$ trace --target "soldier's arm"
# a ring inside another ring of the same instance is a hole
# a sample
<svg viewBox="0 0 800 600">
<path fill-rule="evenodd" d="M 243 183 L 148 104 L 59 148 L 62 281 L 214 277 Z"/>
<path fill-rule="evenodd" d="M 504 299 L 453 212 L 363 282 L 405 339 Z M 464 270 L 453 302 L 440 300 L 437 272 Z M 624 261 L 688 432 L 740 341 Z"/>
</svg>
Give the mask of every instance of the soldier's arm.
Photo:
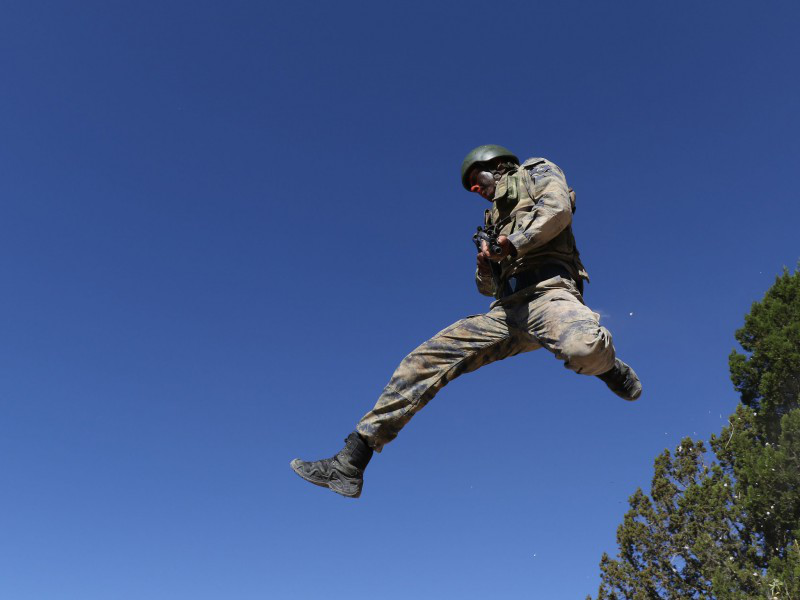
<svg viewBox="0 0 800 600">
<path fill-rule="evenodd" d="M 568 187 L 562 171 L 554 164 L 548 161 L 544 161 L 530 168 L 535 205 L 531 212 L 520 215 L 517 219 L 517 229 L 507 237 L 520 254 L 523 254 L 550 241 L 570 224 L 572 219 L 572 210 Z"/>
</svg>

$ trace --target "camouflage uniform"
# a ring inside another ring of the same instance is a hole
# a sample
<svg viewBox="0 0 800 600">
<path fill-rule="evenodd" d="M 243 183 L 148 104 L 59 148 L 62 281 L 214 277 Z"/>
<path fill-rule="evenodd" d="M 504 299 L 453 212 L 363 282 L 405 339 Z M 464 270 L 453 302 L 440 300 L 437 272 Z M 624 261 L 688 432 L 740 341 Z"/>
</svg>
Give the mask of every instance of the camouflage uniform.
<svg viewBox="0 0 800 600">
<path fill-rule="evenodd" d="M 470 316 L 451 325 L 418 347 L 402 360 L 373 409 L 358 422 L 357 431 L 373 449 L 380 451 L 441 388 L 460 375 L 503 358 L 544 347 L 564 362 L 564 366 L 580 374 L 600 375 L 615 366 L 615 353 L 610 333 L 599 324 L 599 315 L 583 304 L 582 285 L 588 276 L 581 262 L 571 227 L 574 197 L 561 170 L 553 163 L 541 158 L 526 160 L 518 169 L 505 174 L 497 183 L 492 209 L 485 212 L 485 225 L 498 225 L 518 252 L 499 261 L 496 278 L 484 278 L 476 271 L 476 281 L 479 292 L 496 298 L 487 314 Z"/>
</svg>

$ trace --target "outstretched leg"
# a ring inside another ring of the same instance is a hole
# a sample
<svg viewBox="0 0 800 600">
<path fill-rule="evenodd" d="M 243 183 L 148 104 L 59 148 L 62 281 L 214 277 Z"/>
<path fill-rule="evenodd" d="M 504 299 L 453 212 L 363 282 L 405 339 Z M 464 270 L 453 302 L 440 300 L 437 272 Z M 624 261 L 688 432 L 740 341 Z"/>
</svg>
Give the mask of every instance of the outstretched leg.
<svg viewBox="0 0 800 600">
<path fill-rule="evenodd" d="M 402 360 L 374 407 L 358 424 L 357 430 L 349 435 L 344 448 L 332 458 L 312 462 L 296 459 L 291 462 L 292 469 L 305 480 L 345 496 L 356 498 L 360 496 L 363 484 L 363 473 L 372 455 L 373 450 L 380 451 L 384 445 L 396 437 L 401 428 L 443 387 L 458 376 L 505 357 L 538 348 L 538 344 L 520 326 L 510 327 L 505 309 L 498 307 L 486 314 L 468 317 L 455 323 L 418 347 Z"/>
<path fill-rule="evenodd" d="M 502 307 L 498 307 L 486 314 L 468 317 L 457 322 L 437 334 L 406 356 L 397 368 L 372 410 L 367 413 L 357 425 L 357 430 L 373 449 L 380 451 L 384 445 L 394 439 L 403 426 L 436 395 L 440 389 L 460 375 L 473 371 L 486 364 L 526 351 L 535 349 L 539 346 L 522 332 L 509 327 L 506 312 Z"/>
</svg>

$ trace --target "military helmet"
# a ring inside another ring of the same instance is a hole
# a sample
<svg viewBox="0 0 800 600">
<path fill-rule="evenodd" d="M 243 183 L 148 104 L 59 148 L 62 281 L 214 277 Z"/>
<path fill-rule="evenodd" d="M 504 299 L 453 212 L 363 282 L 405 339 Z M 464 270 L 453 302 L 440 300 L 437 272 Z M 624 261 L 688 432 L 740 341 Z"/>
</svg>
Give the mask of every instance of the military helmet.
<svg viewBox="0 0 800 600">
<path fill-rule="evenodd" d="M 467 180 L 469 173 L 476 164 L 490 161 L 497 158 L 508 158 L 519 164 L 519 158 L 505 147 L 497 145 L 482 145 L 473 149 L 465 158 L 462 164 L 461 171 L 461 178 L 463 187 L 469 191 L 470 187 Z"/>
</svg>

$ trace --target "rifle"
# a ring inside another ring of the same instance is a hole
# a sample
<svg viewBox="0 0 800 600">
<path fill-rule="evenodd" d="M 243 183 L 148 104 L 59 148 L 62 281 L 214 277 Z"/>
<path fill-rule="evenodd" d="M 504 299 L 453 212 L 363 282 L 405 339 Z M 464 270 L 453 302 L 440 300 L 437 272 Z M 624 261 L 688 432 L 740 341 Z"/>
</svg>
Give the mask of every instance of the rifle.
<svg viewBox="0 0 800 600">
<path fill-rule="evenodd" d="M 479 252 L 482 251 L 482 242 L 486 242 L 487 245 L 491 253 L 499 255 L 503 251 L 497 240 L 498 236 L 497 231 L 495 227 L 488 227 L 485 229 L 482 227 L 478 227 L 476 234 L 473 235 L 473 240 Z"/>
</svg>

